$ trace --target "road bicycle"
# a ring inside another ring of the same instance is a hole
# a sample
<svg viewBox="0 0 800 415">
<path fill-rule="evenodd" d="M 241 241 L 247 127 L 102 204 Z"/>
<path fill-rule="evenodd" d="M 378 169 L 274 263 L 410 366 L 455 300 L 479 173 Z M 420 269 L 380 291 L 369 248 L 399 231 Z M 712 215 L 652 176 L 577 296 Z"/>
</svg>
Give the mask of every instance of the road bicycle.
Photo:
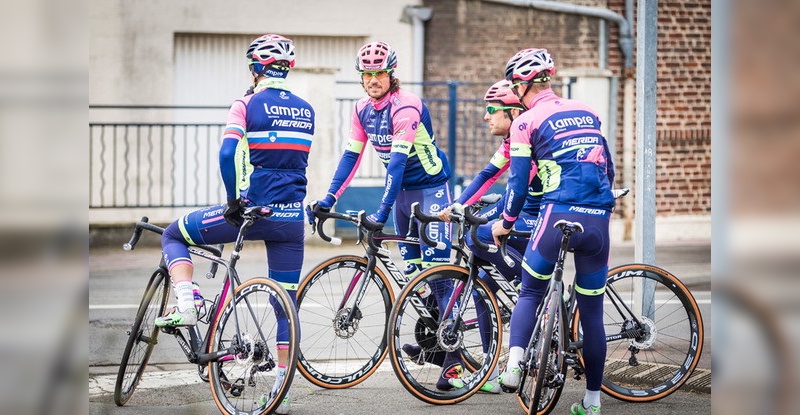
<svg viewBox="0 0 800 415">
<path fill-rule="evenodd" d="M 332 389 L 348 388 L 361 383 L 374 373 L 386 357 L 386 326 L 395 297 L 390 278 L 400 287 L 405 286 L 409 279 L 390 256 L 390 252 L 382 244 L 399 242 L 418 245 L 420 240 L 416 237 L 382 233 L 382 225 L 368 220 L 364 212 L 337 213 L 309 206 L 315 213 L 314 231 L 324 240 L 338 245 L 342 240 L 326 235 L 323 224 L 329 219 L 341 220 L 355 224 L 358 230 L 357 243 L 364 247 L 365 255 L 339 255 L 324 261 L 307 273 L 297 291 L 298 313 L 303 332 L 300 348 L 298 370 L 310 382 L 320 387 Z"/>
<path fill-rule="evenodd" d="M 660 399 L 677 390 L 691 375 L 702 351 L 703 331 L 702 320 L 694 298 L 685 286 L 675 277 L 663 269 L 643 264 L 629 264 L 612 268 L 608 273 L 604 322 L 607 328 L 608 352 L 602 390 L 617 399 L 644 402 Z M 492 328 L 492 334 L 507 339 L 511 312 L 518 298 L 516 290 L 493 264 L 470 256 L 467 267 L 455 264 L 432 267 L 411 280 L 400 295 L 390 318 L 390 325 L 394 331 L 389 339 L 390 359 L 401 382 L 407 389 L 424 391 L 418 397 L 426 402 L 437 403 L 438 399 L 427 399 L 423 379 L 430 381 L 437 369 L 435 364 L 425 364 L 422 368 L 408 363 L 412 360 L 402 354 L 400 348 L 410 337 L 419 336 L 420 315 L 409 311 L 406 299 L 416 296 L 415 292 L 433 280 L 447 278 L 453 281 L 456 287 L 464 287 L 456 303 L 468 302 L 467 286 L 476 284 L 478 272 L 482 270 L 494 281 L 496 298 L 502 323 L 502 333 Z M 571 333 L 569 366 L 573 368 L 577 380 L 583 374 L 579 320 L 571 285 L 566 292 L 573 301 L 568 304 Z M 482 243 L 476 236 L 477 227 L 487 221 L 474 215 L 481 209 L 467 206 L 462 219 L 478 249 L 492 250 L 500 249 L 509 266 L 519 263 L 520 258 L 508 255 L 504 237 L 499 247 Z M 482 356 L 482 347 L 469 347 L 464 360 L 472 372 L 477 372 L 475 357 Z M 437 361 L 433 355 L 442 352 L 442 347 L 434 342 L 429 342 L 430 348 L 416 363 Z M 648 286 L 656 302 L 646 302 L 643 311 L 641 286 Z M 463 317 L 464 332 L 478 328 L 476 317 Z M 527 413 L 529 398 L 524 395 L 519 400 L 523 408 Z M 508 236 L 529 237 L 531 233 L 514 231 Z M 494 339 L 486 339 L 488 351 L 494 350 Z M 508 356 L 504 347 L 500 354 L 500 363 Z M 429 326 L 426 331 L 433 334 L 435 326 Z M 465 379 L 469 385 L 475 379 Z M 619 195 L 626 194 L 623 188 Z"/>
<path fill-rule="evenodd" d="M 686 382 L 697 365 L 703 346 L 703 321 L 697 304 L 691 293 L 680 280 L 663 269 L 643 264 L 630 264 L 611 269 L 606 283 L 604 317 L 608 347 L 601 389 L 608 395 L 621 400 L 633 402 L 647 402 L 661 399 L 676 391 Z M 574 379 L 580 379 L 584 372 L 581 358 L 582 334 L 573 284 L 565 288 L 563 278 L 564 264 L 570 237 L 584 229 L 580 223 L 561 220 L 553 225 L 563 233 L 554 272 L 543 300 L 537 309 L 536 324 L 520 365 L 521 381 L 516 393 L 519 404 L 527 414 L 545 415 L 554 409 L 564 385 L 568 367 L 574 369 Z"/>
<path fill-rule="evenodd" d="M 222 246 L 198 245 L 189 247 L 190 254 L 213 262 L 206 278 L 214 278 L 218 265 L 226 268 L 226 279 L 220 292 L 211 300 L 203 299 L 198 311 L 198 324 L 190 327 L 169 327 L 157 328 L 154 324 L 155 318 L 165 314 L 170 296 L 170 279 L 164 258 L 150 277 L 127 339 L 116 382 L 114 396 L 115 403 L 120 406 L 128 402 L 136 389 L 161 332 L 174 336 L 189 362 L 197 365 L 199 378 L 209 383 L 215 403 L 223 414 L 242 414 L 257 415 L 271 413 L 279 406 L 289 389 L 293 379 L 300 335 L 297 313 L 292 299 L 280 284 L 269 278 L 253 278 L 241 283 L 236 267 L 243 245 L 245 233 L 256 220 L 271 216 L 272 209 L 260 207 L 247 207 L 242 214 L 243 220 L 229 260 L 222 259 Z M 289 341 L 285 351 L 288 357 L 284 380 L 274 393 L 278 351 L 277 334 L 280 329 L 288 334 Z M 122 248 L 132 251 L 145 229 L 162 235 L 165 229 L 149 223 L 146 216 L 136 224 L 131 240 Z M 207 327 L 204 336 L 200 326 Z"/>
<path fill-rule="evenodd" d="M 398 379 L 407 391 L 424 402 L 432 404 L 455 404 L 473 396 L 489 377 L 501 358 L 503 327 L 510 321 L 511 311 L 517 299 L 517 291 L 493 265 L 463 250 L 467 224 L 472 224 L 470 231 L 474 240 L 478 225 L 487 223 L 488 219 L 474 215 L 481 209 L 500 200 L 500 194 L 484 195 L 478 202 L 465 208 L 465 218 L 451 214 L 451 221 L 456 227 L 456 247 L 464 261 L 429 268 L 410 281 L 401 292 L 390 314 L 388 340 L 389 358 Z M 445 353 L 460 351 L 464 365 L 460 387 L 445 392 L 436 388 L 442 368 Z M 425 295 L 433 283 L 452 287 L 445 310 L 422 306 L 426 300 Z M 418 204 L 413 204 L 413 214 L 422 224 L 421 237 L 426 244 L 434 244 L 428 239 L 424 225 L 441 219 L 421 212 Z M 499 288 L 497 293 L 482 279 L 478 277 L 479 270 L 484 270 Z M 408 344 L 421 346 L 418 356 L 409 356 L 402 348 Z M 482 339 L 478 321 L 491 335 Z"/>
</svg>

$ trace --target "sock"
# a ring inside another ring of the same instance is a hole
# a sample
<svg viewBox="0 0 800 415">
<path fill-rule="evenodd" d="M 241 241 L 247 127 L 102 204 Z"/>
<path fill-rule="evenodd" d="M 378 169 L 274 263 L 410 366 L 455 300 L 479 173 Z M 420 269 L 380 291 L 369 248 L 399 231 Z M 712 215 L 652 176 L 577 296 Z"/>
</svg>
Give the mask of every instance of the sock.
<svg viewBox="0 0 800 415">
<path fill-rule="evenodd" d="M 275 382 L 272 389 L 272 395 L 276 394 L 283 383 L 285 376 L 286 372 L 286 368 L 285 366 L 281 366 L 279 365 L 276 372 L 276 377 Z"/>
<path fill-rule="evenodd" d="M 273 392 L 277 392 L 278 388 L 279 389 L 283 382 L 285 378 L 286 371 L 286 367 L 285 366 L 281 366 L 279 365 L 276 370 L 276 376 L 275 381 L 273 387 Z"/>
<path fill-rule="evenodd" d="M 195 307 L 194 299 L 193 286 L 191 281 L 180 281 L 180 282 L 173 284 L 175 290 L 175 294 L 177 299 L 177 304 L 178 310 L 182 312 L 190 309 Z"/>
<path fill-rule="evenodd" d="M 514 346 L 509 348 L 509 357 L 508 361 L 507 370 L 514 368 L 519 368 L 519 363 L 523 358 L 524 354 L 524 350 L 522 347 Z"/>
<path fill-rule="evenodd" d="M 583 404 L 584 408 L 588 408 L 590 406 L 595 406 L 600 407 L 600 391 L 593 391 L 586 389 L 585 394 L 582 405 Z"/>
</svg>

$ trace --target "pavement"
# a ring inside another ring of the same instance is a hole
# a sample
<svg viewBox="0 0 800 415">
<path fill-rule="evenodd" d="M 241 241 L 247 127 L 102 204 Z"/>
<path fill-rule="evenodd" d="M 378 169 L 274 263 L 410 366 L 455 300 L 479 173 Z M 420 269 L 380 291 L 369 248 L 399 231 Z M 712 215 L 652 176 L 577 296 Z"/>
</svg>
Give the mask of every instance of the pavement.
<svg viewBox="0 0 800 415">
<path fill-rule="evenodd" d="M 123 327 L 134 311 L 127 308 L 139 302 L 144 276 L 158 263 L 160 252 L 152 236 L 133 252 L 124 252 L 118 244 L 91 247 L 89 259 L 90 279 L 90 332 L 89 403 L 90 414 L 196 414 L 217 412 L 208 387 L 198 379 L 195 366 L 180 362 L 186 360 L 173 341 L 159 346 L 133 398 L 125 407 L 116 407 L 113 402 L 113 384 L 124 341 Z M 355 387 L 341 390 L 327 390 L 315 386 L 297 374 L 292 385 L 293 414 L 372 414 L 380 412 L 398 415 L 426 413 L 449 414 L 522 414 L 513 394 L 494 395 L 478 394 L 459 404 L 448 406 L 431 406 L 412 397 L 400 384 L 387 360 L 372 377 Z M 603 396 L 603 414 L 707 414 L 711 412 L 711 295 L 711 243 L 707 239 L 661 243 L 656 246 L 656 265 L 676 275 L 692 290 L 701 306 L 706 330 L 705 346 L 695 373 L 681 390 L 659 401 L 645 404 L 630 404 Z M 307 244 L 304 272 L 326 259 L 343 253 L 361 254 L 364 250 L 349 240 L 335 247 L 317 240 Z M 263 245 L 249 242 L 243 252 L 239 267 L 241 275 L 261 275 L 265 273 Z M 568 413 L 568 406 L 583 395 L 584 381 L 569 380 L 554 413 Z M 634 262 L 634 246 L 630 242 L 612 245 L 610 265 L 615 266 Z M 198 277 L 203 288 L 215 282 Z"/>
</svg>

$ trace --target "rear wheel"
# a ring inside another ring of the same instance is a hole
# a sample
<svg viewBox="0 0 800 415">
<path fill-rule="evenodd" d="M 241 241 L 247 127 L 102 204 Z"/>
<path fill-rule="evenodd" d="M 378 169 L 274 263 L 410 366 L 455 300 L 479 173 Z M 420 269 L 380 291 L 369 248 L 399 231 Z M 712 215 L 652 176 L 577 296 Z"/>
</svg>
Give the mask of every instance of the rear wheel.
<svg viewBox="0 0 800 415">
<path fill-rule="evenodd" d="M 261 414 L 272 413 L 281 403 L 292 383 L 298 351 L 299 328 L 295 306 L 285 289 L 271 279 L 255 278 L 246 281 L 236 289 L 233 299 L 227 297 L 221 312 L 213 323 L 209 345 L 209 353 L 222 353 L 221 357 L 209 364 L 209 381 L 216 405 L 223 414 Z M 283 380 L 279 381 L 277 366 L 284 359 L 285 373 Z"/>
<path fill-rule="evenodd" d="M 607 280 L 604 309 L 604 321 L 607 336 L 622 335 L 622 339 L 608 342 L 602 389 L 606 394 L 621 400 L 633 402 L 647 402 L 661 399 L 676 391 L 688 380 L 698 363 L 703 346 L 704 333 L 702 318 L 695 299 L 683 283 L 669 272 L 657 267 L 641 264 L 630 264 L 611 269 Z M 573 338 L 582 340 L 578 310 L 572 321 Z M 652 289 L 654 301 L 642 302 L 643 287 Z"/>
<path fill-rule="evenodd" d="M 142 299 L 128 337 L 121 361 L 115 386 L 114 399 L 118 406 L 124 405 L 132 396 L 142 376 L 154 348 L 157 343 L 157 338 L 160 331 L 154 324 L 156 318 L 164 315 L 169 297 L 170 285 L 166 270 L 157 269 L 151 277 Z"/>
<path fill-rule="evenodd" d="M 556 405 L 562 391 L 565 379 L 566 367 L 564 356 L 566 327 L 561 315 L 564 311 L 559 295 L 551 294 L 546 297 L 544 307 L 546 320 L 542 319 L 543 314 L 539 313 L 539 327 L 534 334 L 532 345 L 527 363 L 522 368 L 522 380 L 518 394 L 518 401 L 523 409 L 530 415 L 544 415 L 550 413 Z"/>
<path fill-rule="evenodd" d="M 351 387 L 365 380 L 376 371 L 386 356 L 386 328 L 394 297 L 389 281 L 382 271 L 377 267 L 367 276 L 367 259 L 359 256 L 340 256 L 326 260 L 308 273 L 299 287 L 297 293 L 298 313 L 303 331 L 301 342 L 298 368 L 303 377 L 319 387 L 335 389 Z M 366 291 L 359 304 L 355 305 L 357 290 L 368 277 Z"/>
</svg>

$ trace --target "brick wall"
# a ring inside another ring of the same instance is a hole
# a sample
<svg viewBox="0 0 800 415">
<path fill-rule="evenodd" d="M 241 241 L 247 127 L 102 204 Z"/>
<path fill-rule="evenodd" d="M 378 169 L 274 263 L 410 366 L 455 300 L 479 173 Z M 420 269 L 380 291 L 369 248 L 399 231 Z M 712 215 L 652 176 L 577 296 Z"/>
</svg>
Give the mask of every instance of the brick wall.
<svg viewBox="0 0 800 415">
<path fill-rule="evenodd" d="M 709 214 L 711 189 L 710 152 L 711 0 L 696 1 L 659 1 L 657 129 L 657 212 L 658 216 Z M 517 7 L 475 0 L 426 0 L 424 5 L 433 9 L 433 17 L 426 25 L 425 80 L 455 80 L 480 84 L 470 94 L 480 98 L 488 85 L 502 78 L 505 62 L 520 49 L 527 47 L 546 47 L 551 52 L 558 68 L 596 68 L 599 60 L 599 32 L 597 19 Z M 618 46 L 618 27 L 608 22 L 609 45 L 608 68 L 618 77 L 623 78 L 623 58 Z M 621 166 L 622 126 L 622 90 L 620 86 L 617 126 L 618 178 L 629 166 Z M 606 7 L 624 16 L 624 0 L 594 1 L 572 1 L 580 5 Z"/>
</svg>

